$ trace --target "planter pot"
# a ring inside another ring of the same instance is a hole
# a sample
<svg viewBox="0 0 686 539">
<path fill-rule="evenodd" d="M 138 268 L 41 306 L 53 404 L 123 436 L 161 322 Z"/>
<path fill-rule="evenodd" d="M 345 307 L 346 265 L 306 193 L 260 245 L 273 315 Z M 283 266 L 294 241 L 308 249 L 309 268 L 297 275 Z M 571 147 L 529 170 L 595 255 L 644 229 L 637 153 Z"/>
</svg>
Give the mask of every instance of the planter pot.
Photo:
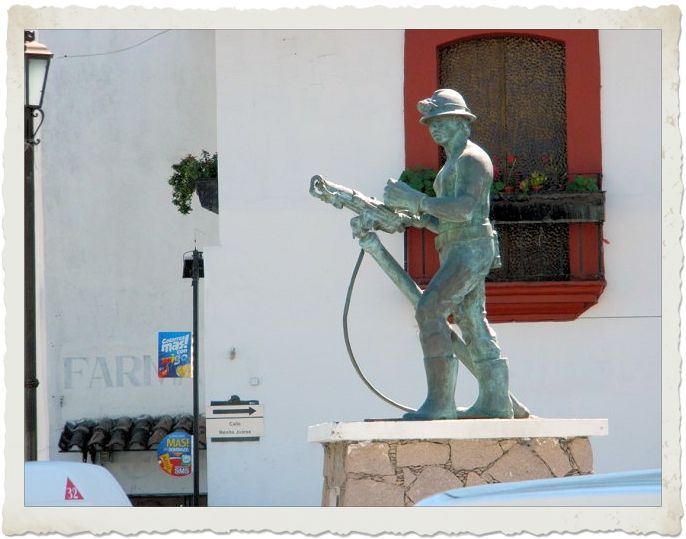
<svg viewBox="0 0 686 539">
<path fill-rule="evenodd" d="M 589 223 L 599 223 L 604 221 L 604 210 L 605 192 L 567 192 L 519 194 L 512 195 L 500 194 L 498 199 L 492 200 L 490 218 L 493 223 L 539 223 L 544 222 Z"/>
<path fill-rule="evenodd" d="M 206 179 L 199 179 L 196 184 L 196 190 L 202 207 L 217 214 L 218 214 L 218 178 L 208 178 Z"/>
</svg>

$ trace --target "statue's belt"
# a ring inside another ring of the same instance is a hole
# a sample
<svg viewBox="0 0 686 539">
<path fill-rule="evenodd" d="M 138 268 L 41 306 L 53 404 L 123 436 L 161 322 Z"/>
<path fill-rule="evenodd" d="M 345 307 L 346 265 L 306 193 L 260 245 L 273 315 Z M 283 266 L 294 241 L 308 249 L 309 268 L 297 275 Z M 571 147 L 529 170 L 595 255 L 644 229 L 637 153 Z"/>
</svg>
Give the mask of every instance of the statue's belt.
<svg viewBox="0 0 686 539">
<path fill-rule="evenodd" d="M 444 246 L 458 242 L 471 240 L 489 238 L 494 236 L 494 229 L 490 223 L 475 225 L 465 225 L 453 227 L 439 233 L 435 240 L 435 245 L 436 249 L 441 250 Z"/>
</svg>

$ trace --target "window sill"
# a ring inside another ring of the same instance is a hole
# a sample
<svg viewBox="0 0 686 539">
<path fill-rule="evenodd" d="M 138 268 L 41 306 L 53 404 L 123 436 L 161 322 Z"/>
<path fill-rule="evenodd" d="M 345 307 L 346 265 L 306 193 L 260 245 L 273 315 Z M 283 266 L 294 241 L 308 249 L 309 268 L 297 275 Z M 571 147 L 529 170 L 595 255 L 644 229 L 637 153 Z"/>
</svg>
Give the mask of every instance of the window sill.
<svg viewBox="0 0 686 539">
<path fill-rule="evenodd" d="M 486 283 L 486 309 L 489 322 L 564 321 L 570 321 L 575 319 L 592 306 L 596 304 L 606 285 L 605 280 L 587 280 L 583 281 Z"/>
<path fill-rule="evenodd" d="M 589 308 L 597 303 L 606 285 L 602 272 L 598 271 L 600 256 L 592 256 L 597 248 L 597 237 L 585 230 L 587 238 L 591 245 L 590 254 L 583 249 L 583 242 L 577 237 L 577 233 L 570 234 L 570 254 L 572 273 L 572 279 L 567 281 L 526 281 L 486 282 L 486 308 L 489 322 L 503 322 L 568 321 L 576 319 Z M 405 231 L 406 269 L 421 288 L 425 287 L 439 267 L 439 259 L 433 243 L 434 234 L 426 230 L 409 228 Z M 596 232 L 597 226 L 593 224 L 577 224 L 576 227 L 592 227 L 591 232 Z"/>
</svg>

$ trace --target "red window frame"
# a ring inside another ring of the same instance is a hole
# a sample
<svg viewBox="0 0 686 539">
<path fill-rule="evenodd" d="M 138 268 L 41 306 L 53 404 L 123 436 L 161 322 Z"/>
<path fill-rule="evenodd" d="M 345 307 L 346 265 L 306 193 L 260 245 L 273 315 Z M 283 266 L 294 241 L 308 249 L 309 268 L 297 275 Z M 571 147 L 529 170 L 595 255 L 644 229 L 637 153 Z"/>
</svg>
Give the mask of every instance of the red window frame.
<svg viewBox="0 0 686 539">
<path fill-rule="evenodd" d="M 405 145 L 406 167 L 420 167 L 439 168 L 439 150 L 419 120 L 416 103 L 431 95 L 439 86 L 439 48 L 461 40 L 509 35 L 528 36 L 556 40 L 565 44 L 566 64 L 567 150 L 568 170 L 582 172 L 602 172 L 600 116 L 600 70 L 598 30 L 405 30 L 404 71 Z M 602 237 L 601 224 L 569 224 L 569 255 L 571 280 L 560 282 L 490 282 L 486 284 L 486 306 L 490 322 L 523 321 L 572 320 L 597 302 L 606 285 L 605 280 L 596 276 L 603 274 Z M 425 285 L 439 266 L 431 232 L 412 229 L 406 233 L 406 266 L 410 274 L 421 286 Z"/>
</svg>

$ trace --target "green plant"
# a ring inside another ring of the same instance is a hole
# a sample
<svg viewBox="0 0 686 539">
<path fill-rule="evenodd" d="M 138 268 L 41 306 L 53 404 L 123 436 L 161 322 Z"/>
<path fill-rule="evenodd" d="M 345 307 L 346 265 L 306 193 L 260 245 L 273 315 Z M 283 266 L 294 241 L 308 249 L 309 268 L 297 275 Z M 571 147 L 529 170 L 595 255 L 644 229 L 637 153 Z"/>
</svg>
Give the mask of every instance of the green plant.
<svg viewBox="0 0 686 539">
<path fill-rule="evenodd" d="M 190 154 L 185 157 L 179 162 L 171 166 L 174 172 L 167 182 L 173 187 L 172 198 L 172 202 L 182 214 L 188 214 L 191 210 L 191 202 L 192 196 L 196 189 L 197 181 L 202 178 L 218 178 L 218 158 L 217 153 L 211 154 L 203 149 L 199 158 Z"/>
<path fill-rule="evenodd" d="M 400 176 L 399 180 L 407 184 L 411 187 L 427 195 L 432 197 L 436 196 L 433 186 L 437 171 L 428 168 L 418 167 L 404 170 Z"/>
<path fill-rule="evenodd" d="M 586 191 L 595 192 L 599 191 L 596 178 L 589 177 L 587 176 L 577 175 L 574 180 L 567 183 L 566 187 L 566 191 L 571 191 L 575 192 Z"/>
<path fill-rule="evenodd" d="M 502 192 L 505 187 L 505 182 L 503 181 L 494 181 L 491 185 L 491 194 L 496 194 Z"/>
<path fill-rule="evenodd" d="M 528 179 L 529 186 L 532 190 L 537 191 L 541 189 L 545 183 L 547 179 L 546 175 L 538 171 L 533 171 Z"/>
</svg>

